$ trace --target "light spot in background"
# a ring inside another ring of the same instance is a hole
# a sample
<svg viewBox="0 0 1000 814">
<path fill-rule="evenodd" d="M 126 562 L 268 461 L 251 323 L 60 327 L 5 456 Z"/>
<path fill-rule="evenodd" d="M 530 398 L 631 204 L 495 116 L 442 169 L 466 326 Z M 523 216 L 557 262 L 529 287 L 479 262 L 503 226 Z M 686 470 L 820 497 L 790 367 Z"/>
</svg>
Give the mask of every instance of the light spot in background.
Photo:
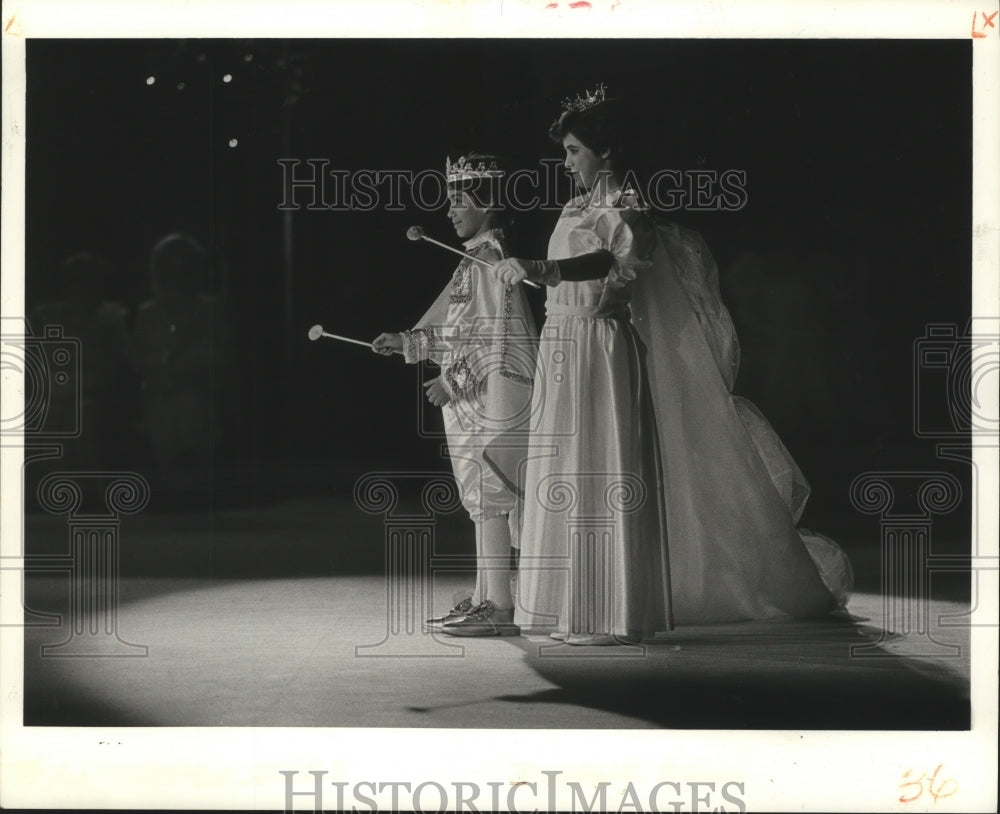
<svg viewBox="0 0 1000 814">
<path fill-rule="evenodd" d="M 225 74 L 222 79 L 224 83 L 228 83 L 232 81 L 232 75 L 230 74 Z"/>
<path fill-rule="evenodd" d="M 235 138 L 231 138 L 228 143 L 231 148 L 233 148 L 237 146 L 239 141 Z"/>
<path fill-rule="evenodd" d="M 148 76 L 146 80 L 146 84 L 149 85 L 153 85 L 155 82 L 155 77 L 153 76 Z"/>
</svg>

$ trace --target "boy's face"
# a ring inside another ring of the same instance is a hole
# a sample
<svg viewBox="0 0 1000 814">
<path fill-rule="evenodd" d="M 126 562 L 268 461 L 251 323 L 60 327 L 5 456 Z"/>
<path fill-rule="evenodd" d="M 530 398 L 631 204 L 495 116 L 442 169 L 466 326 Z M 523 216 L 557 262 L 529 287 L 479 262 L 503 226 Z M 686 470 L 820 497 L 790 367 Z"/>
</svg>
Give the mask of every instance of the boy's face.
<svg viewBox="0 0 1000 814">
<path fill-rule="evenodd" d="M 489 229 L 490 225 L 489 210 L 479 206 L 468 193 L 457 190 L 453 190 L 449 192 L 450 205 L 448 215 L 459 237 L 467 240 Z"/>
</svg>

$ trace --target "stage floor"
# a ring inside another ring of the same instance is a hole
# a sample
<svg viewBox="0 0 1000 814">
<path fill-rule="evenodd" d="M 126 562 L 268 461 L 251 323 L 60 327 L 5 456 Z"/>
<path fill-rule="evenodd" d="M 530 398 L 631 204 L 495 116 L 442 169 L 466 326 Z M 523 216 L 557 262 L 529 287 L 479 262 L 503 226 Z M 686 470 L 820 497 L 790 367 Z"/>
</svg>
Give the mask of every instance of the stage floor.
<svg viewBox="0 0 1000 814">
<path fill-rule="evenodd" d="M 416 579 L 395 599 L 387 596 L 385 518 L 360 512 L 347 491 L 339 495 L 203 511 L 144 512 L 121 519 L 117 625 L 117 657 L 69 657 L 72 647 L 42 652 L 69 637 L 71 580 L 67 572 L 29 572 L 23 584 L 26 608 L 59 617 L 29 616 L 24 632 L 25 724 L 43 726 L 239 726 L 559 728 L 870 729 L 956 730 L 969 727 L 969 630 L 954 616 L 969 610 L 968 573 L 935 579 L 925 612 L 928 635 L 883 636 L 878 542 L 838 533 L 854 564 L 859 589 L 849 605 L 854 621 L 753 623 L 680 628 L 660 642 L 639 647 L 578 648 L 531 636 L 489 639 L 436 638 L 421 632 L 421 603 L 437 612 L 452 606 L 456 591 L 471 585 L 469 573 L 436 571 L 430 590 Z M 55 561 L 68 550 L 67 518 L 34 513 L 25 517 L 26 552 Z M 447 560 L 469 556 L 471 525 L 460 512 L 437 519 L 433 550 Z M 73 643 L 108 642 L 114 636 L 85 634 Z M 76 615 L 82 631 L 107 622 Z M 916 632 L 922 620 L 913 616 L 909 626 Z"/>
<path fill-rule="evenodd" d="M 926 641 L 921 637 L 880 638 L 881 599 L 873 594 L 856 595 L 849 610 L 869 621 L 751 623 L 680 628 L 660 643 L 626 648 L 569 647 L 538 636 L 463 640 L 407 631 L 404 612 L 399 635 L 391 635 L 385 579 L 376 575 L 262 580 L 123 579 L 117 633 L 123 642 L 148 648 L 147 652 L 121 647 L 120 657 L 65 657 L 58 651 L 43 656 L 40 648 L 67 640 L 66 627 L 28 627 L 25 631 L 25 725 L 56 726 L 234 726 L 512 728 L 903 729 L 967 729 L 969 722 L 967 629 L 934 625 L 933 638 L 960 649 L 948 657 L 908 657 L 903 654 Z M 66 581 L 49 578 L 31 585 L 35 611 L 65 603 Z M 466 580 L 453 576 L 434 581 L 434 606 L 443 609 Z M 965 603 L 932 602 L 931 619 L 968 610 Z"/>
</svg>

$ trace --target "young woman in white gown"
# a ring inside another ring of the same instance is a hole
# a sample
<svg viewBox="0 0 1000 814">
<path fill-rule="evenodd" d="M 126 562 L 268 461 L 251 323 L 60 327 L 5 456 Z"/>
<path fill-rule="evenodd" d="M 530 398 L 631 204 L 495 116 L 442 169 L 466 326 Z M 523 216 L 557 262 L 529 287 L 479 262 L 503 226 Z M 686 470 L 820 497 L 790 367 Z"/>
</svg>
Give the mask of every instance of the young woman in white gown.
<svg viewBox="0 0 1000 814">
<path fill-rule="evenodd" d="M 449 454 L 462 501 L 476 527 L 477 577 L 473 593 L 443 615 L 426 621 L 428 627 L 455 636 L 505 636 L 519 633 L 513 621 L 510 561 L 512 543 L 516 546 L 520 507 L 519 495 L 483 459 L 488 445 L 526 425 L 538 335 L 522 286 L 502 284 L 487 266 L 507 256 L 502 193 L 505 174 L 496 156 L 475 153 L 446 164 L 450 205 L 448 215 L 466 253 L 476 258 L 461 260 L 447 286 L 413 329 L 397 333 L 382 333 L 373 342 L 374 351 L 386 355 L 401 353 L 408 364 L 428 360 L 441 366 L 441 375 L 426 384 L 428 401 L 442 408 Z"/>
<path fill-rule="evenodd" d="M 546 262 L 508 258 L 495 271 L 506 284 L 527 278 L 547 285 L 546 321 L 536 369 L 530 451 L 526 463 L 516 620 L 525 630 L 544 631 L 568 644 L 601 645 L 641 640 L 678 625 L 820 615 L 845 602 L 851 579 L 849 563 L 835 543 L 795 528 L 809 487 L 760 412 L 730 393 L 738 364 L 738 347 L 730 318 L 719 297 L 717 269 L 698 234 L 651 219 L 631 189 L 623 188 L 618 163 L 623 123 L 601 88 L 569 104 L 549 132 L 565 151 L 565 165 L 581 193 L 567 203 L 551 236 Z"/>
</svg>

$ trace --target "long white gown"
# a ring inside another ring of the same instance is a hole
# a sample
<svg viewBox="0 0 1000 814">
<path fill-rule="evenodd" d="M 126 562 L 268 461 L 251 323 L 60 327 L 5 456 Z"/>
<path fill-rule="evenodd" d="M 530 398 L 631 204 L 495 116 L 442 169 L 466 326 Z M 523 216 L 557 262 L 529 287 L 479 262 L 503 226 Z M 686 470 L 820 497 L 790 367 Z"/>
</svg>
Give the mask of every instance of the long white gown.
<svg viewBox="0 0 1000 814">
<path fill-rule="evenodd" d="M 548 257 L 556 260 L 607 249 L 615 263 L 604 280 L 559 283 L 547 290 L 547 319 L 541 336 L 532 407 L 533 424 L 525 477 L 525 498 L 515 621 L 528 631 L 557 630 L 562 633 L 648 637 L 676 625 L 811 615 L 829 611 L 845 599 L 850 565 L 835 544 L 817 536 L 802 537 L 795 527 L 808 486 L 759 411 L 729 393 L 739 360 L 735 335 L 718 295 L 714 264 L 697 234 L 655 224 L 620 190 L 611 190 L 602 200 L 581 196 L 567 203 L 549 242 Z"/>
<path fill-rule="evenodd" d="M 451 463 L 464 507 L 474 522 L 482 522 L 501 515 L 509 516 L 512 538 L 516 545 L 519 526 L 519 494 L 482 458 L 487 446 L 527 425 L 529 414 L 531 387 L 538 333 L 522 287 L 502 284 L 485 265 L 466 259 L 460 262 L 447 286 L 413 329 L 404 332 L 404 358 L 408 364 L 427 359 L 441 366 L 441 380 L 452 399 L 442 409 Z M 502 229 L 491 229 L 465 242 L 466 252 L 490 264 L 508 255 Z"/>
</svg>

